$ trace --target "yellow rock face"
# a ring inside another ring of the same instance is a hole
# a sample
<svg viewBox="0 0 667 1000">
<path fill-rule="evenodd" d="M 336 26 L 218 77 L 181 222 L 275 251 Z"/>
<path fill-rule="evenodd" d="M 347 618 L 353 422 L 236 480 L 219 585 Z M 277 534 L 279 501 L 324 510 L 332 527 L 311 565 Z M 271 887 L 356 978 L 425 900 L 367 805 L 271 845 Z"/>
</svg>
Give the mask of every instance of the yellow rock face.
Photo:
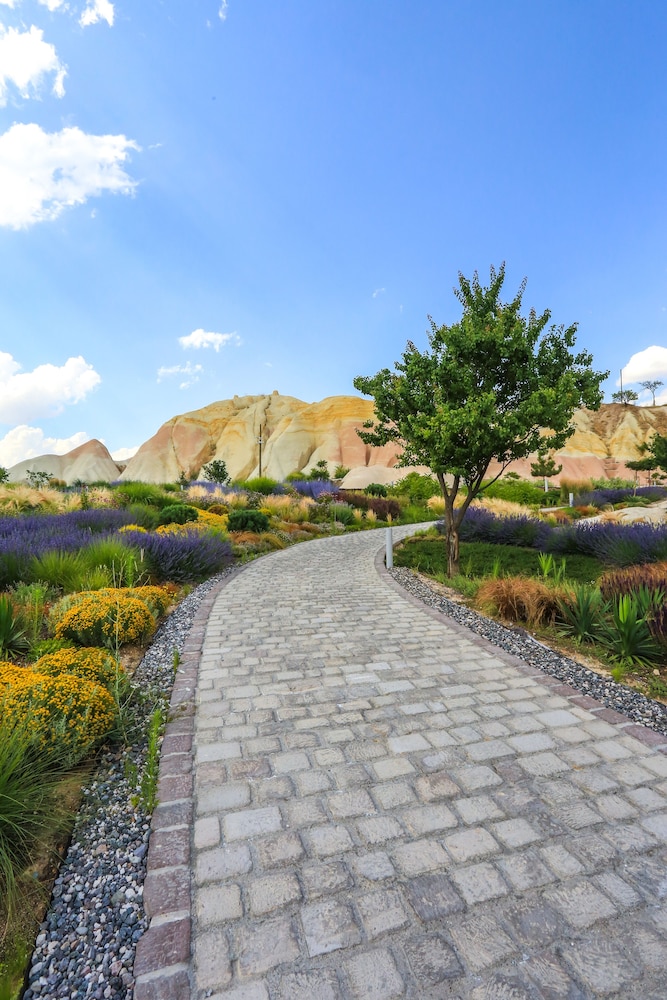
<svg viewBox="0 0 667 1000">
<path fill-rule="evenodd" d="M 197 476 L 202 466 L 213 459 L 223 459 L 232 478 L 245 479 L 259 475 L 259 437 L 262 439 L 262 474 L 280 480 L 293 470 L 308 471 L 320 460 L 326 460 L 332 473 L 337 465 L 352 467 L 373 465 L 393 467 L 399 451 L 392 444 L 381 448 L 371 448 L 363 443 L 356 432 L 373 414 L 373 402 L 354 396 L 334 396 L 312 404 L 276 393 L 267 396 L 237 396 L 173 418 L 163 425 L 154 436 L 145 443 L 128 464 L 121 478 L 157 482 L 175 481 L 184 470 L 188 475 Z"/>
</svg>

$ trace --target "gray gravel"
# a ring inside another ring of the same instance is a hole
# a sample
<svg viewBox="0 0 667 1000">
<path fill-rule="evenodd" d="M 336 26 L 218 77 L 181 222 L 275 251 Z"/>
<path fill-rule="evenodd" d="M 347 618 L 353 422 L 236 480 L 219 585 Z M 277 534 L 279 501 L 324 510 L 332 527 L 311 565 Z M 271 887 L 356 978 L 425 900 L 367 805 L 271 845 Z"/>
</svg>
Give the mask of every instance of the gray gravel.
<svg viewBox="0 0 667 1000">
<path fill-rule="evenodd" d="M 416 597 L 501 648 L 550 675 L 554 676 L 630 719 L 660 733 L 667 734 L 667 707 L 609 678 L 596 673 L 577 662 L 547 647 L 533 638 L 523 629 L 509 628 L 447 598 L 436 592 L 407 568 L 395 568 L 390 571 L 395 580 Z"/>
<path fill-rule="evenodd" d="M 148 925 L 142 899 L 151 816 L 134 804 L 145 759 L 146 743 L 128 750 L 104 752 L 94 777 L 83 790 L 83 802 L 77 817 L 71 842 L 53 889 L 49 910 L 40 926 L 23 1000 L 66 998 L 100 1000 L 132 1000 L 134 989 L 133 968 L 136 944 Z M 152 688 L 167 704 L 173 682 L 173 658 L 175 648 L 180 652 L 202 598 L 230 569 L 198 586 L 161 625 L 133 678 L 145 689 Z"/>
</svg>

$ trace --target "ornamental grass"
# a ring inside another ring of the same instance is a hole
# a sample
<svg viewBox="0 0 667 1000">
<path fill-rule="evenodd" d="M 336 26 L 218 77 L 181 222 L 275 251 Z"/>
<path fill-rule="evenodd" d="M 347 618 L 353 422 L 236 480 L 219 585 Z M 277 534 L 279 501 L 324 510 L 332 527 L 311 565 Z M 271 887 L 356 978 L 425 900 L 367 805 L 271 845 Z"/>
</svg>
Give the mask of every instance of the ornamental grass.
<svg viewBox="0 0 667 1000">
<path fill-rule="evenodd" d="M 127 596 L 107 596 L 101 591 L 88 593 L 61 614 L 52 612 L 50 619 L 56 638 L 70 640 L 81 646 L 102 646 L 113 648 L 130 643 L 144 644 L 155 630 L 156 620 L 144 602 L 136 598 Z"/>
<path fill-rule="evenodd" d="M 40 745 L 47 753 L 57 749 L 71 766 L 80 760 L 112 730 L 115 717 L 115 704 L 109 692 L 100 685 L 68 673 L 51 676 L 27 668 L 0 661 L 0 716 L 5 724 L 28 718 Z"/>
<path fill-rule="evenodd" d="M 484 580 L 477 591 L 476 602 L 481 609 L 510 621 L 527 623 L 531 625 L 549 625 L 555 622 L 564 595 L 559 589 L 550 587 L 530 577 L 507 577 Z"/>
</svg>

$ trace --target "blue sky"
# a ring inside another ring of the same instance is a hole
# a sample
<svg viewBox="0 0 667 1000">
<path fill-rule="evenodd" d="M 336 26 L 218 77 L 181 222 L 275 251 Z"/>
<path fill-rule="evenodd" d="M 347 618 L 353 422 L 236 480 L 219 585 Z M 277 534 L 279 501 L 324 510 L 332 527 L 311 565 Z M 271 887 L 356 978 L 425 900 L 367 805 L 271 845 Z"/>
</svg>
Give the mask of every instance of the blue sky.
<svg viewBox="0 0 667 1000">
<path fill-rule="evenodd" d="M 609 399 L 622 367 L 627 385 L 650 378 L 667 380 L 667 7 L 652 0 L 477 0 L 282 0 L 0 0 L 0 466 L 99 437 L 120 457 L 144 441 L 169 417 L 230 396 L 278 391 L 310 401 L 353 392 L 352 378 L 392 365 L 410 340 L 425 348 L 428 317 L 449 324 L 461 315 L 452 291 L 459 270 L 488 279 L 489 266 L 507 262 L 507 299 L 527 275 L 524 307 L 551 308 L 554 323 L 579 323 L 578 347 L 592 351 L 596 367 L 614 373 L 605 385 Z"/>
</svg>

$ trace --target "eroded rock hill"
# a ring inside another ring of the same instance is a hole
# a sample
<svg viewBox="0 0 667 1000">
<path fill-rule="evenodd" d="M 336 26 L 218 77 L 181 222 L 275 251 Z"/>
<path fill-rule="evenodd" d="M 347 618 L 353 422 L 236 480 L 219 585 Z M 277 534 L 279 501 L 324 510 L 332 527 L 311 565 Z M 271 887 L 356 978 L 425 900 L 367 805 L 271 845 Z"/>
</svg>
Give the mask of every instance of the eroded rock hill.
<svg viewBox="0 0 667 1000">
<path fill-rule="evenodd" d="M 377 449 L 363 444 L 356 431 L 373 416 L 373 402 L 357 396 L 333 396 L 312 404 L 275 392 L 270 395 L 245 396 L 221 401 L 169 419 L 143 444 L 122 473 L 121 479 L 151 482 L 176 481 L 182 472 L 195 478 L 204 464 L 214 459 L 223 459 L 232 478 L 249 478 L 259 474 L 261 436 L 261 473 L 279 480 L 294 470 L 310 470 L 319 460 L 326 459 L 332 472 L 340 464 L 354 471 L 346 485 L 360 488 L 373 481 L 388 482 L 400 474 L 387 472 L 395 467 L 400 453 L 394 444 Z M 667 435 L 667 406 L 645 407 L 606 403 L 596 412 L 581 410 L 574 414 L 575 432 L 555 459 L 564 466 L 561 475 L 571 478 L 630 476 L 624 462 L 639 457 L 638 447 L 656 432 Z M 10 479 L 21 480 L 28 469 L 43 470 L 66 482 L 117 478 L 118 468 L 100 441 L 91 441 L 64 456 L 44 456 L 19 463 L 10 470 Z M 530 458 L 514 464 L 511 468 L 523 477 L 530 478 Z"/>
</svg>

